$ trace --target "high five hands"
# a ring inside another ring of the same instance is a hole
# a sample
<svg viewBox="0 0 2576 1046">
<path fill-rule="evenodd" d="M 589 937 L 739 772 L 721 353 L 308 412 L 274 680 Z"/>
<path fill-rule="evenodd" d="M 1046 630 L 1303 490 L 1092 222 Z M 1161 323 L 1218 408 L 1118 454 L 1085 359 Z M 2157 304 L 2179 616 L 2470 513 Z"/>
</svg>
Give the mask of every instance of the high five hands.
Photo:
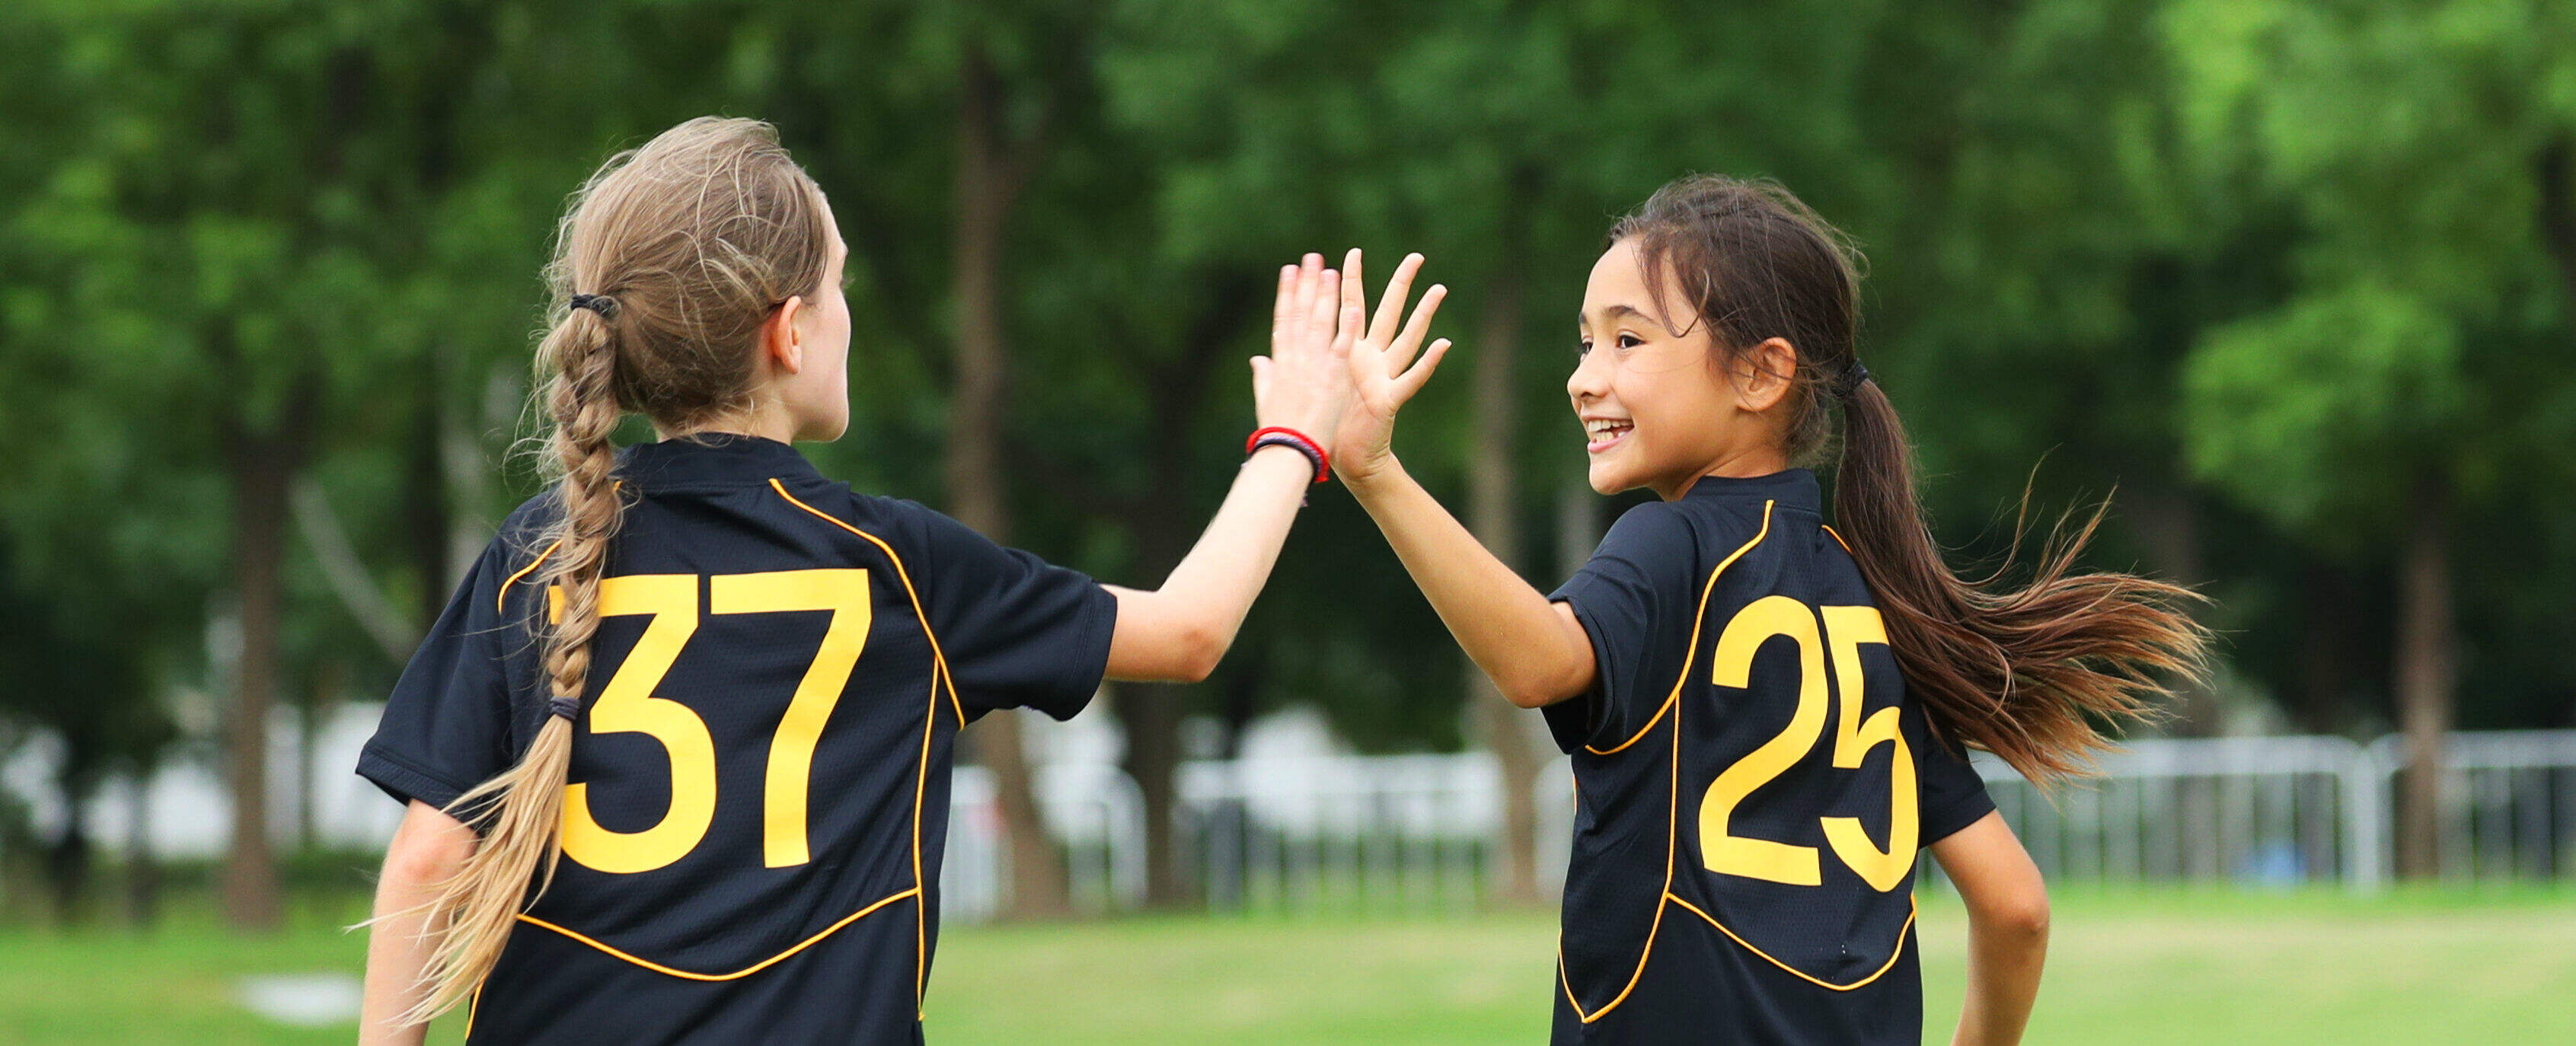
<svg viewBox="0 0 2576 1046">
<path fill-rule="evenodd" d="M 1251 359 L 1258 425 L 1291 427 L 1323 442 L 1345 482 L 1367 482 L 1390 460 L 1394 416 L 1425 384 L 1451 344 L 1444 338 L 1423 349 L 1423 338 L 1446 292 L 1440 285 L 1430 287 L 1408 320 L 1404 315 L 1414 279 L 1424 260 L 1419 253 L 1406 256 L 1387 285 L 1373 318 L 1366 311 L 1361 250 L 1349 250 L 1342 270 L 1323 269 L 1321 254 L 1308 254 L 1299 265 L 1282 267 L 1275 304 L 1271 355 Z"/>
</svg>

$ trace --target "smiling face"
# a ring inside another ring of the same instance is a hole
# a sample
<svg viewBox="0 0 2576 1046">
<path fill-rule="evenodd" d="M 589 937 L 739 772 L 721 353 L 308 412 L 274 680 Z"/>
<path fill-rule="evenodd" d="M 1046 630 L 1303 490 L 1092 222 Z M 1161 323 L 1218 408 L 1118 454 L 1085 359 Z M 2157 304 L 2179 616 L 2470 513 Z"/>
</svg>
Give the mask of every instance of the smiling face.
<svg viewBox="0 0 2576 1046">
<path fill-rule="evenodd" d="M 1679 497 L 1703 475 L 1764 475 L 1787 466 L 1773 417 L 1787 382 L 1768 379 L 1759 365 L 1789 351 L 1786 341 L 1771 339 L 1729 361 L 1718 359 L 1710 327 L 1674 294 L 1659 299 L 1648 281 L 1633 239 L 1621 239 L 1604 252 L 1590 274 L 1579 320 L 1581 357 L 1566 387 L 1588 441 L 1590 486 L 1603 495 L 1646 486 L 1668 501 Z"/>
</svg>

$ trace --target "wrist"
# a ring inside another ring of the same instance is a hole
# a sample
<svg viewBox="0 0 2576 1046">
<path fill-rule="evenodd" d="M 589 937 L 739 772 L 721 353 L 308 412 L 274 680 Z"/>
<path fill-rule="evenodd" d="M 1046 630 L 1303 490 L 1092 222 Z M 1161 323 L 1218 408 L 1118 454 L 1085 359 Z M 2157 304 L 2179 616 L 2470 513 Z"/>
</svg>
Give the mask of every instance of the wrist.
<svg viewBox="0 0 2576 1046">
<path fill-rule="evenodd" d="M 1405 474 L 1402 464 L 1390 451 L 1373 457 L 1365 458 L 1355 455 L 1340 462 L 1335 472 L 1344 485 L 1356 496 L 1364 496 L 1390 489 L 1399 484 Z"/>
<path fill-rule="evenodd" d="M 1265 426 L 1255 430 L 1247 439 L 1245 450 L 1247 457 L 1267 448 L 1277 447 L 1291 451 L 1309 464 L 1311 481 L 1318 484 L 1328 481 L 1332 474 L 1331 458 L 1321 441 L 1299 429 L 1282 426 Z"/>
</svg>

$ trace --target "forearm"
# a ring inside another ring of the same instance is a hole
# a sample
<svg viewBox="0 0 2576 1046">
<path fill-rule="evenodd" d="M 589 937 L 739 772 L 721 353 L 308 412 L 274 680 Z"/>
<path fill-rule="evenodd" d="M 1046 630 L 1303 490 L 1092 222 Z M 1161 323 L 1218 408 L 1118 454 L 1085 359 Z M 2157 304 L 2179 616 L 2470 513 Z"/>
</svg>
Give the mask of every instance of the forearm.
<svg viewBox="0 0 2576 1046">
<path fill-rule="evenodd" d="M 1956 1046 L 2003 1046 L 2020 1042 L 2034 1005 L 2041 979 L 2047 943 L 2047 926 L 1977 919 L 1972 914 L 1970 936 L 1970 971 L 1962 1016 L 1953 1041 Z"/>
<path fill-rule="evenodd" d="M 1197 681 L 1211 672 L 1233 641 L 1274 566 L 1314 475 L 1309 460 L 1288 447 L 1264 446 L 1245 462 L 1226 498 L 1195 545 L 1158 588 L 1149 592 L 1111 587 L 1119 602 L 1119 624 L 1113 636 L 1109 672 L 1111 678 Z"/>
<path fill-rule="evenodd" d="M 426 934 L 431 919 L 424 908 L 436 895 L 436 884 L 457 871 L 470 851 L 471 842 L 457 839 L 438 822 L 446 819 L 444 814 L 423 814 L 424 805 L 417 803 L 391 846 L 376 890 L 362 1000 L 361 1043 L 394 1046 L 422 1043 L 427 1029 L 425 1024 L 398 1024 L 398 1019 L 422 1001 L 421 976 L 431 957 L 431 944 Z"/>
<path fill-rule="evenodd" d="M 1349 482 L 1353 493 L 1381 529 L 1393 550 L 1459 644 L 1514 705 L 1537 707 L 1580 694 L 1590 685 L 1595 669 L 1590 643 L 1568 611 L 1554 604 L 1488 550 L 1395 461 L 1390 460 L 1372 475 Z"/>
</svg>

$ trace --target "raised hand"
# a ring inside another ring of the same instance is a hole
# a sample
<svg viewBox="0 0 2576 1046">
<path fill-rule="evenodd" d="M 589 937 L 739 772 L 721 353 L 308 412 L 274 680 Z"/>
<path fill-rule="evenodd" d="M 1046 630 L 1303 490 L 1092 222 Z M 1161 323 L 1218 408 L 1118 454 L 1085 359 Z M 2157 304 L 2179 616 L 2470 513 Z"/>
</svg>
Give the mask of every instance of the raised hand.
<svg viewBox="0 0 2576 1046">
<path fill-rule="evenodd" d="M 1392 459 L 1391 442 L 1395 414 L 1423 387 L 1451 345 L 1447 339 L 1436 340 L 1423 350 L 1423 338 L 1446 292 L 1441 284 L 1428 288 L 1409 320 L 1403 315 L 1412 284 L 1425 258 L 1411 253 L 1400 263 L 1366 329 L 1345 351 L 1352 397 L 1332 442 L 1337 470 L 1348 484 L 1365 483 Z M 1361 275 L 1362 253 L 1355 248 L 1347 254 L 1341 286 L 1343 327 L 1358 328 L 1363 314 L 1365 289 Z"/>
<path fill-rule="evenodd" d="M 1338 454 L 1333 437 L 1353 397 L 1346 358 L 1358 331 L 1357 322 L 1342 322 L 1336 311 L 1342 296 L 1340 273 L 1322 267 L 1321 254 L 1306 254 L 1302 264 L 1282 267 L 1274 313 L 1271 355 L 1251 359 L 1258 426 L 1291 428 L 1323 443 L 1328 452 Z"/>
</svg>

